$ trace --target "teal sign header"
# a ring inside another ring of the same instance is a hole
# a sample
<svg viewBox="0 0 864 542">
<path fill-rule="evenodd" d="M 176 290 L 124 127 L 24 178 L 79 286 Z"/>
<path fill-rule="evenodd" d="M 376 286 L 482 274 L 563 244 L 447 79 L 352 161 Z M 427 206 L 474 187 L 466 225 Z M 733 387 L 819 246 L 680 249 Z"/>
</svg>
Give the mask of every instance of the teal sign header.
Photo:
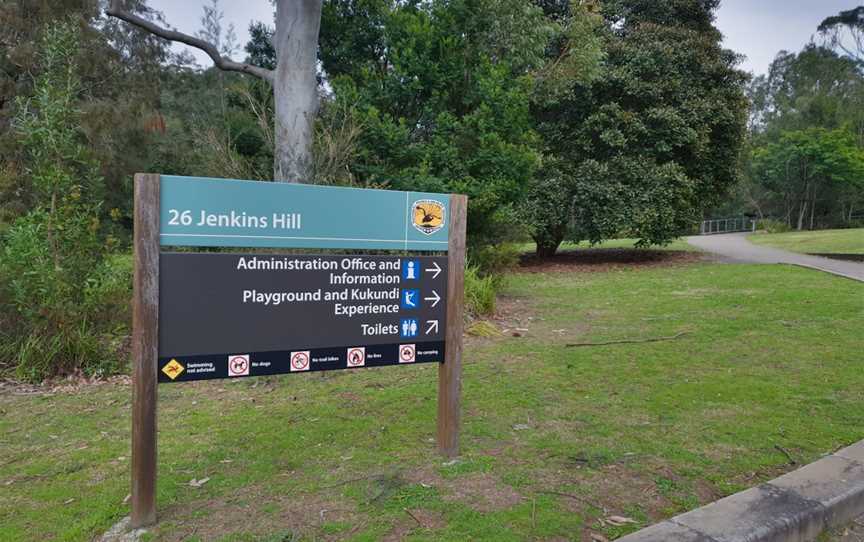
<svg viewBox="0 0 864 542">
<path fill-rule="evenodd" d="M 440 194 L 349 188 L 312 185 L 170 176 L 161 176 L 160 241 L 163 246 L 383 249 L 431 251 L 447 251 L 448 245 L 449 195 Z"/>
</svg>

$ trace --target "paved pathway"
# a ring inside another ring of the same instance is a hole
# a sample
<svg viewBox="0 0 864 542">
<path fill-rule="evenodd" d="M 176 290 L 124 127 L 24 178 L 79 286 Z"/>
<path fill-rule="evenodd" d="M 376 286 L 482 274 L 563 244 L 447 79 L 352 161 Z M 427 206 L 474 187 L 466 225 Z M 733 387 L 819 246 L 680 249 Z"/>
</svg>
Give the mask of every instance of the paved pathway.
<svg viewBox="0 0 864 542">
<path fill-rule="evenodd" d="M 794 253 L 772 248 L 752 244 L 746 238 L 749 233 L 735 233 L 687 237 L 687 242 L 706 251 L 722 256 L 724 260 L 732 262 L 753 263 L 780 263 L 798 265 L 821 270 L 829 273 L 864 282 L 864 263 L 850 262 Z"/>
</svg>

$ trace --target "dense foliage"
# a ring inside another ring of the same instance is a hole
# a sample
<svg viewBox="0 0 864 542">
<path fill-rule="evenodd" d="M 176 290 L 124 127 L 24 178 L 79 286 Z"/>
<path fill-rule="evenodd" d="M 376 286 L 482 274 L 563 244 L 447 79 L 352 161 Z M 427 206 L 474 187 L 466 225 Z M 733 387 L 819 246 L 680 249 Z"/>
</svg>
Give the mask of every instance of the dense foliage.
<svg viewBox="0 0 864 542">
<path fill-rule="evenodd" d="M 755 78 L 749 90 L 753 105 L 751 111 L 749 149 L 743 158 L 744 179 L 734 200 L 720 212 L 744 212 L 785 223 L 789 228 L 806 229 L 853 226 L 864 221 L 864 105 L 864 66 L 853 54 L 810 43 L 799 53 L 780 52 L 773 62 L 767 75 Z"/>
<path fill-rule="evenodd" d="M 564 238 L 596 242 L 623 234 L 640 239 L 642 244 L 662 244 L 688 230 L 706 207 L 717 202 L 738 179 L 736 160 L 743 139 L 747 105 L 743 92 L 745 74 L 736 70 L 737 57 L 720 46 L 720 33 L 712 26 L 714 2 L 682 0 L 671 2 L 620 1 L 603 3 L 603 23 L 596 26 L 606 54 L 599 75 L 588 80 L 574 80 L 568 92 L 536 102 L 537 126 L 551 160 L 536 180 L 527 207 L 535 223 L 534 236 L 540 252 L 553 253 Z"/>
<path fill-rule="evenodd" d="M 118 316 L 105 310 L 106 288 L 115 289 L 106 297 L 121 298 L 123 305 L 131 287 L 127 280 L 119 284 L 112 281 L 111 261 L 105 258 L 118 244 L 101 218 L 100 209 L 106 199 L 97 161 L 83 143 L 77 101 L 82 90 L 75 57 L 79 49 L 79 31 L 72 23 L 48 25 L 40 42 L 39 65 L 41 73 L 35 79 L 31 99 L 18 99 L 13 128 L 20 136 L 23 168 L 31 185 L 33 205 L 27 213 L 14 220 L 6 234 L 0 257 L 0 286 L 3 300 L 2 353 L 10 358 L 20 377 L 40 379 L 58 370 L 82 368 L 93 372 L 116 368 L 115 353 L 97 334 L 123 324 L 123 320 L 111 321 Z M 92 321 L 96 312 L 111 315 L 108 320 Z"/>
</svg>

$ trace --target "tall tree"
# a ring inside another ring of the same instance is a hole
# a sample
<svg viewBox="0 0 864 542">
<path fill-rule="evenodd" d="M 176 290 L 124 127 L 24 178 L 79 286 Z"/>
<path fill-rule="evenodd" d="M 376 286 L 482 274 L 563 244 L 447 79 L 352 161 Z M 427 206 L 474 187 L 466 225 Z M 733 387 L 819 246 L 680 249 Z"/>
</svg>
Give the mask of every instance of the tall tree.
<svg viewBox="0 0 864 542">
<path fill-rule="evenodd" d="M 350 166 L 352 177 L 362 185 L 386 185 L 399 189 L 460 192 L 470 195 L 469 224 L 472 244 L 498 240 L 510 233 L 516 223 L 513 211 L 540 161 L 528 106 L 535 70 L 544 63 L 546 48 L 554 34 L 553 24 L 541 9 L 524 0 L 439 0 L 406 2 L 399 0 L 327 0 L 323 8 L 320 52 L 323 69 L 333 89 L 333 100 L 350 108 L 362 128 L 357 147 L 357 158 Z"/>
<path fill-rule="evenodd" d="M 287 182 L 309 181 L 312 162 L 312 147 L 315 119 L 319 105 L 316 73 L 318 41 L 321 18 L 322 0 L 276 0 L 276 14 L 275 47 L 277 62 L 274 69 L 230 60 L 217 45 L 204 39 L 167 28 L 127 10 L 122 0 L 112 0 L 107 13 L 165 39 L 182 43 L 203 50 L 213 61 L 215 66 L 221 70 L 238 72 L 261 78 L 272 85 L 275 106 L 274 131 L 275 141 L 274 164 L 274 179 Z"/>
<path fill-rule="evenodd" d="M 843 128 L 830 131 L 820 128 L 810 128 L 805 130 L 784 132 L 777 141 L 756 149 L 754 153 L 754 172 L 763 185 L 782 200 L 785 222 L 799 230 L 807 228 L 812 229 L 817 225 L 817 219 L 832 211 L 827 205 L 819 210 L 819 201 L 825 201 L 824 194 L 831 191 L 847 196 L 859 192 L 864 182 L 864 151 L 858 147 L 852 134 Z M 844 205 L 852 205 L 854 200 L 844 201 Z"/>
<path fill-rule="evenodd" d="M 564 237 L 595 242 L 621 234 L 639 239 L 641 244 L 661 244 L 689 229 L 705 209 L 718 201 L 738 180 L 737 158 L 745 136 L 747 103 L 743 90 L 747 75 L 737 69 L 738 57 L 721 46 L 721 35 L 713 23 L 717 0 L 608 0 L 602 3 L 602 23 L 596 28 L 606 54 L 599 76 L 586 80 L 573 80 L 566 92 L 536 104 L 536 116 L 547 154 L 555 157 L 541 182 L 555 189 L 555 205 L 544 205 L 543 190 L 535 191 L 536 197 L 529 200 L 530 209 L 543 213 L 533 232 L 540 254 L 553 254 Z"/>
<path fill-rule="evenodd" d="M 831 47 L 841 50 L 859 62 L 864 62 L 864 6 L 859 6 L 853 9 L 842 11 L 838 14 L 825 19 L 817 29 Z"/>
<path fill-rule="evenodd" d="M 69 0 L 46 2 L 16 1 L 0 2 L 0 138 L 0 232 L 9 223 L 32 207 L 34 193 L 31 176 L 26 172 L 20 131 L 13 130 L 11 121 L 18 112 L 17 97 L 33 96 L 33 82 L 43 68 L 39 57 L 43 32 L 54 22 L 69 22 L 78 27 L 80 44 L 75 61 L 81 83 L 81 93 L 75 107 L 80 110 L 79 127 L 88 148 L 99 165 L 106 200 L 100 211 L 107 215 L 113 208 L 124 215 L 130 203 L 128 187 L 131 173 L 146 166 L 145 155 L 139 150 L 147 147 L 151 139 L 145 123 L 158 120 L 159 77 L 166 64 L 176 60 L 161 39 L 137 29 L 117 28 L 123 23 L 101 17 L 100 0 Z M 139 0 L 131 0 L 128 5 L 129 10 L 142 16 L 159 17 Z"/>
<path fill-rule="evenodd" d="M 781 51 L 770 66 L 767 74 L 755 78 L 748 89 L 752 103 L 751 114 L 751 127 L 755 134 L 774 132 L 774 136 L 782 130 L 797 130 L 809 127 L 822 127 L 832 129 L 849 122 L 856 125 L 855 131 L 864 132 L 864 111 L 859 107 L 864 79 L 855 61 L 830 49 L 809 43 L 800 53 Z"/>
</svg>

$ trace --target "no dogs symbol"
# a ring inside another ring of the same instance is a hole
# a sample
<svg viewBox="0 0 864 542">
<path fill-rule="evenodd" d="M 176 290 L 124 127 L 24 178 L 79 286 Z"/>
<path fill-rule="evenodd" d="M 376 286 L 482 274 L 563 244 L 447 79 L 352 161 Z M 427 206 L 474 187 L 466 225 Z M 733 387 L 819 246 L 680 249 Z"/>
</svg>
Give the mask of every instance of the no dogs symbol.
<svg viewBox="0 0 864 542">
<path fill-rule="evenodd" d="M 310 367 L 310 351 L 299 351 L 297 352 L 292 352 L 291 355 L 290 372 L 304 371 L 308 371 Z"/>
<path fill-rule="evenodd" d="M 349 348 L 347 354 L 347 367 L 360 367 L 365 365 L 365 347 Z"/>
<path fill-rule="evenodd" d="M 399 363 L 411 363 L 415 362 L 416 356 L 416 346 L 413 344 L 408 344 L 406 345 L 401 345 L 399 351 Z"/>
<path fill-rule="evenodd" d="M 250 368 L 250 355 L 233 355 L 228 357 L 228 373 L 230 377 L 243 376 L 248 376 Z"/>
</svg>

